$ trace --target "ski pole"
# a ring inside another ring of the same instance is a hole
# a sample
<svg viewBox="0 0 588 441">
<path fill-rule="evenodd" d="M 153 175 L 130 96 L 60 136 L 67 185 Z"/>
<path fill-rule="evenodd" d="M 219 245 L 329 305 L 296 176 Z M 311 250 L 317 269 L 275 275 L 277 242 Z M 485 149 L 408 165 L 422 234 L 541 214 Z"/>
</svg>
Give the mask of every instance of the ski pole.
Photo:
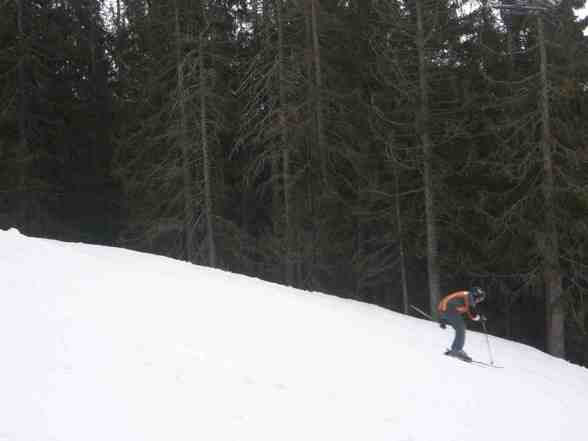
<svg viewBox="0 0 588 441">
<path fill-rule="evenodd" d="M 483 323 L 482 324 L 483 328 L 486 338 L 491 365 L 495 366 L 494 365 L 494 361 L 491 349 L 489 338 L 486 327 L 485 320 L 481 322 Z"/>
<path fill-rule="evenodd" d="M 430 320 L 433 321 L 433 320 L 432 316 L 426 313 L 419 308 L 413 305 L 410 305 L 410 307 L 414 309 L 414 310 Z"/>
</svg>

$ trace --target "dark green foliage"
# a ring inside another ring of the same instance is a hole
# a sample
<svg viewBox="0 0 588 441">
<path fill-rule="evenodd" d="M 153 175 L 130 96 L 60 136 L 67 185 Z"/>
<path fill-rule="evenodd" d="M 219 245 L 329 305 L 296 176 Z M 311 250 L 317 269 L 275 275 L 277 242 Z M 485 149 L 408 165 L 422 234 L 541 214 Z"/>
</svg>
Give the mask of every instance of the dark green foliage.
<svg viewBox="0 0 588 441">
<path fill-rule="evenodd" d="M 119 201 L 117 188 L 110 176 L 110 160 L 112 152 L 111 128 L 113 120 L 112 93 L 107 85 L 111 68 L 107 59 L 106 34 L 96 2 L 40 2 L 24 0 L 17 2 L 3 2 L 0 14 L 0 89 L 3 93 L 0 114 L 0 142 L 4 173 L 0 179 L 1 190 L 2 226 L 16 225 L 30 234 L 48 234 L 61 238 L 111 242 L 116 236 L 116 217 Z"/>
</svg>

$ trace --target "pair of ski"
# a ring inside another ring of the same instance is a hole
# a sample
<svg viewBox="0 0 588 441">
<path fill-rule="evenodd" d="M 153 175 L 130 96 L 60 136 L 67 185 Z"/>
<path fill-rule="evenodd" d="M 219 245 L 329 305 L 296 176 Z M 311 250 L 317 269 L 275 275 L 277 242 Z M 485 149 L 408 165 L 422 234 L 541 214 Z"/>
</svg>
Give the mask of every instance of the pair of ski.
<svg viewBox="0 0 588 441">
<path fill-rule="evenodd" d="M 485 367 L 492 368 L 503 368 L 503 366 L 500 366 L 476 360 L 469 360 L 454 356 L 447 353 L 444 354 L 447 355 L 447 356 L 463 362 L 466 363 L 473 364 Z"/>
<path fill-rule="evenodd" d="M 481 366 L 492 368 L 503 368 L 503 366 L 498 366 L 493 363 L 492 364 L 476 360 L 460 358 L 450 354 L 448 349 L 445 353 L 446 355 L 466 363 L 475 364 Z M 428 314 L 417 307 L 413 305 L 409 306 L 423 316 L 432 321 L 434 321 L 433 317 Z M 485 326 L 484 325 L 484 330 L 487 338 Z"/>
</svg>

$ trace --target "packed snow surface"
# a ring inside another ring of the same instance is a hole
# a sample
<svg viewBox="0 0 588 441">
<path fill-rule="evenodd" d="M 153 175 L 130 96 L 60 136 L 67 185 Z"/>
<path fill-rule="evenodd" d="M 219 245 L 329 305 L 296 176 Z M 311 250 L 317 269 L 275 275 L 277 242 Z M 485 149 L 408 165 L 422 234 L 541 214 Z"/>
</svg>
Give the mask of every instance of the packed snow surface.
<svg viewBox="0 0 588 441">
<path fill-rule="evenodd" d="M 489 338 L 498 369 L 468 364 L 442 355 L 454 332 L 441 330 L 436 324 L 358 302 L 292 289 L 256 279 L 129 250 L 24 237 L 15 229 L 0 232 L 0 441 L 395 441 L 504 441 L 511 440 L 562 441 L 585 440 L 588 403 L 588 370 L 523 345 L 493 337 Z M 490 361 L 485 336 L 469 330 L 465 347 L 475 359 Z"/>
</svg>

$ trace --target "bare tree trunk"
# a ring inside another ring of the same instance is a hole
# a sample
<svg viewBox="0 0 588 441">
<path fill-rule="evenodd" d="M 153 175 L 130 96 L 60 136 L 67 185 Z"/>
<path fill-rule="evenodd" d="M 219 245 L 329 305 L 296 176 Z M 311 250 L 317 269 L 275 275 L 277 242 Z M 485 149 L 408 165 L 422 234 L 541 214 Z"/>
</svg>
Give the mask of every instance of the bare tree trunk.
<svg viewBox="0 0 588 441">
<path fill-rule="evenodd" d="M 116 22 L 117 32 L 120 32 L 121 28 L 121 1 L 119 0 L 117 0 L 116 5 Z"/>
<path fill-rule="evenodd" d="M 204 198 L 206 214 L 208 247 L 208 262 L 211 267 L 216 267 L 216 249 L 214 235 L 213 208 L 211 182 L 212 177 L 207 124 L 207 101 L 206 97 L 208 93 L 206 77 L 205 52 L 205 35 L 207 27 L 205 5 L 201 2 L 203 28 L 199 34 L 199 73 L 200 95 L 200 122 L 201 142 L 203 161 L 204 193 Z"/>
<path fill-rule="evenodd" d="M 505 337 L 509 340 L 512 336 L 512 308 L 513 300 L 511 291 L 507 289 L 506 285 L 504 283 L 500 283 L 500 287 L 502 292 L 508 292 L 508 294 L 502 296 L 504 300 L 505 304 L 505 319 L 504 317 L 505 323 Z"/>
<path fill-rule="evenodd" d="M 282 0 L 277 0 L 278 44 L 278 61 L 279 113 L 280 135 L 281 141 L 282 159 L 284 215 L 285 219 L 285 243 L 286 247 L 285 254 L 285 277 L 287 285 L 293 285 L 294 281 L 294 270 L 292 256 L 292 228 L 291 205 L 290 178 L 290 155 L 288 141 L 285 109 L 286 107 L 286 100 L 284 66 L 284 49 L 283 26 L 283 5 Z"/>
<path fill-rule="evenodd" d="M 251 4 L 251 8 L 253 12 L 253 28 L 256 33 L 258 32 L 259 28 L 259 18 L 258 14 L 259 12 L 259 1 L 266 1 L 264 0 L 250 0 Z M 262 19 L 262 22 L 266 21 L 265 20 L 265 15 Z"/>
<path fill-rule="evenodd" d="M 418 129 L 424 156 L 424 185 L 427 234 L 427 260 L 430 304 L 430 312 L 433 317 L 437 317 L 437 306 L 440 299 L 440 286 L 437 230 L 435 222 L 435 216 L 433 168 L 433 155 L 429 124 L 430 112 L 427 76 L 427 57 L 425 49 L 425 39 L 423 21 L 422 0 L 416 0 L 417 26 L 417 40 L 420 100 L 418 124 Z"/>
<path fill-rule="evenodd" d="M 178 119 L 179 129 L 179 137 L 181 146 L 182 156 L 183 193 L 184 205 L 183 227 L 184 233 L 184 247 L 185 259 L 190 262 L 194 262 L 194 227 L 193 223 L 195 211 L 194 204 L 194 198 L 192 189 L 193 179 L 191 167 L 190 154 L 191 149 L 188 135 L 187 134 L 188 120 L 185 100 L 187 92 L 185 87 L 184 68 L 184 61 L 182 51 L 182 35 L 180 27 L 179 12 L 178 4 L 176 0 L 175 5 L 176 51 L 177 90 L 180 114 Z"/>
<path fill-rule="evenodd" d="M 543 183 L 542 187 L 545 201 L 545 240 L 541 247 L 544 263 L 544 279 L 546 292 L 547 312 L 547 347 L 550 354 L 563 358 L 565 354 L 565 313 L 562 302 L 562 280 L 559 263 L 559 241 L 555 216 L 554 192 L 555 188 L 551 139 L 551 129 L 549 95 L 549 87 L 547 71 L 547 55 L 546 51 L 543 18 L 539 15 L 537 19 L 540 58 L 542 127 L 542 137 L 541 141 L 543 158 Z"/>
<path fill-rule="evenodd" d="M 17 23 L 19 43 L 19 47 L 18 76 L 18 125 L 21 153 L 25 154 L 28 150 L 28 134 L 27 125 L 28 99 L 26 75 L 25 60 L 26 55 L 25 42 L 26 36 L 24 30 L 23 13 L 23 0 L 17 0 Z M 21 179 L 26 180 L 26 173 L 24 170 L 21 175 Z M 22 186 L 24 190 L 24 182 L 21 182 Z"/>
<path fill-rule="evenodd" d="M 327 162 L 328 158 L 325 141 L 324 132 L 323 106 L 322 101 L 322 73 L 320 47 L 318 27 L 319 0 L 310 0 L 312 29 L 313 60 L 314 68 L 314 89 L 315 111 L 317 134 L 317 147 L 319 151 L 320 158 L 321 176 L 323 183 L 327 183 Z"/>
<path fill-rule="evenodd" d="M 262 43 L 260 52 L 263 64 L 275 62 L 276 58 L 268 54 L 273 53 L 274 42 L 272 42 L 272 34 L 271 30 L 275 20 L 278 27 L 278 71 L 277 86 L 280 93 L 282 86 L 281 67 L 281 51 L 280 34 L 281 30 L 280 16 L 282 4 L 280 0 L 256 0 L 251 3 L 255 13 L 255 27 L 258 38 Z M 283 177 L 282 162 L 282 152 L 270 155 L 270 164 L 272 200 L 271 204 L 272 214 L 272 222 L 273 234 L 275 238 L 283 239 L 285 231 L 283 212 L 283 208 L 284 198 L 281 186 Z M 283 280 L 288 276 L 284 274 L 286 270 L 284 263 L 287 257 L 280 256 L 279 261 L 276 267 L 272 268 L 273 275 L 276 280 Z M 282 142 L 283 133 L 281 117 L 281 103 L 278 99 L 278 121 L 280 137 L 280 142 Z M 270 1 L 273 6 L 274 18 L 271 14 Z M 259 16 L 260 2 L 261 2 L 261 20 Z M 271 100 L 268 96 L 265 100 Z"/>
<path fill-rule="evenodd" d="M 17 71 L 18 122 L 19 142 L 19 153 L 22 159 L 19 180 L 19 187 L 20 199 L 19 216 L 24 227 L 32 227 L 35 220 L 33 212 L 33 208 L 35 204 L 34 200 L 33 191 L 30 187 L 29 179 L 31 172 L 31 167 L 32 155 L 30 142 L 29 117 L 29 107 L 30 83 L 27 78 L 27 45 L 26 41 L 27 37 L 25 29 L 26 24 L 25 0 L 17 0 L 17 24 L 19 57 Z"/>
<path fill-rule="evenodd" d="M 312 243 L 305 255 L 305 268 L 300 268 L 299 281 L 304 279 L 311 282 L 306 283 L 304 287 L 308 289 L 316 289 L 308 275 L 313 273 L 318 261 L 319 237 L 317 218 L 319 193 L 317 186 L 313 184 L 315 180 L 311 178 L 306 180 L 306 193 L 307 193 L 305 209 L 309 212 L 309 216 L 314 226 L 310 232 L 310 241 L 307 234 L 303 240 Z M 310 99 L 314 101 L 315 93 L 315 81 L 313 77 L 313 62 L 312 58 L 313 50 L 313 33 L 311 0 L 304 0 L 305 14 L 304 12 L 305 24 L 305 41 L 306 51 L 304 59 L 306 67 L 306 71 L 307 89 Z M 307 154 L 307 160 L 310 165 L 309 169 L 314 172 L 315 163 L 321 163 L 321 155 L 315 145 L 318 138 L 317 120 L 313 114 L 312 123 L 312 132 L 307 135 L 306 143 L 308 147 Z"/>
<path fill-rule="evenodd" d="M 514 39 L 511 28 L 507 28 L 507 49 L 509 58 L 508 59 L 508 79 L 511 80 L 514 74 L 514 43 Z"/>
<path fill-rule="evenodd" d="M 403 298 L 403 311 L 405 314 L 409 314 L 409 299 L 407 283 L 407 277 L 405 253 L 403 235 L 403 225 L 401 213 L 400 202 L 399 174 L 396 166 L 394 172 L 395 177 L 396 195 L 395 201 L 397 230 L 399 240 L 400 258 L 401 281 Z"/>
<path fill-rule="evenodd" d="M 588 365 L 588 333 L 585 333 L 583 337 L 583 355 L 584 365 Z"/>
</svg>

